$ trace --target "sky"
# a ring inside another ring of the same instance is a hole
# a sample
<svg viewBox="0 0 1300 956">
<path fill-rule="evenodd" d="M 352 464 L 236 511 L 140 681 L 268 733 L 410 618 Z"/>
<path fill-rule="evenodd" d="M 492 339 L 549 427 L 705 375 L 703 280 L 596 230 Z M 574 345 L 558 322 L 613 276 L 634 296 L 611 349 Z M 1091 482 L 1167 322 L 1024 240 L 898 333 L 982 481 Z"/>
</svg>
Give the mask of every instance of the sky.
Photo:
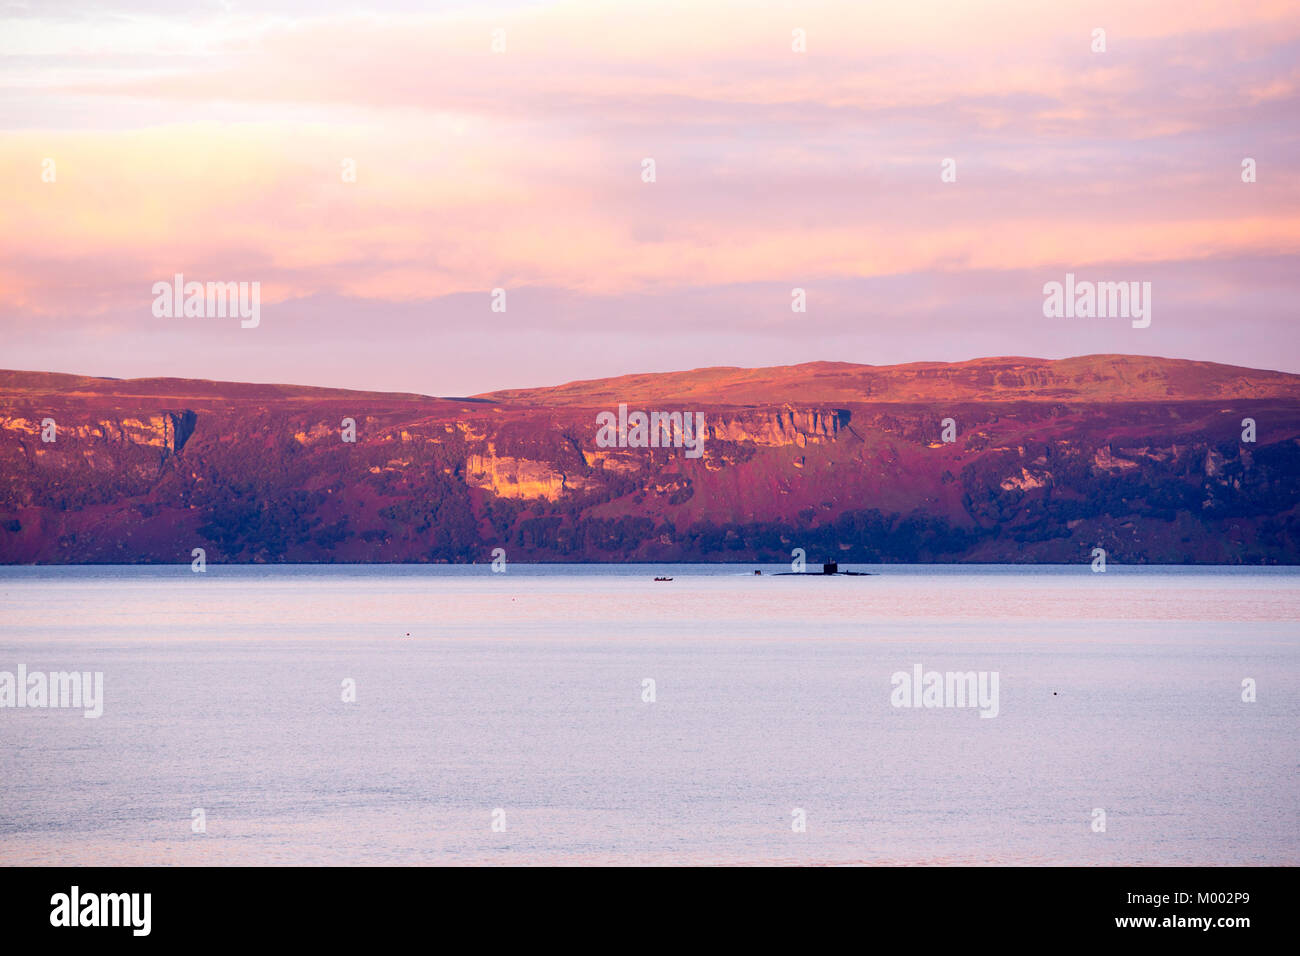
<svg viewBox="0 0 1300 956">
<path fill-rule="evenodd" d="M 1054 358 L 1108 352 L 1162 355 L 1300 372 L 1300 3 L 1181 0 L 950 2 L 554 2 L 395 3 L 0 0 L 0 367 L 125 377 L 169 376 L 463 395 L 639 372 L 836 360 L 878 365 L 1008 355 Z M 1076 279 L 1151 283 L 1151 325 L 1136 329 L 1126 318 L 1045 317 L 1044 284 Z M 260 320 L 252 329 L 229 317 L 156 315 L 154 284 L 180 274 L 189 282 L 259 282 Z"/>
</svg>

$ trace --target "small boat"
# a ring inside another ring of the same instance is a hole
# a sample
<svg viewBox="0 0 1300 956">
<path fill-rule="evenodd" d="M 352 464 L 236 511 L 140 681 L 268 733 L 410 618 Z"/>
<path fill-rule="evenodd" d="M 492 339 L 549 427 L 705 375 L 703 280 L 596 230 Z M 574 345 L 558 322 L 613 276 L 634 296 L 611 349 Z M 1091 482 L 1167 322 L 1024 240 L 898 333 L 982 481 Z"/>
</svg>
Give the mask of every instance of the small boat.
<svg viewBox="0 0 1300 956">
<path fill-rule="evenodd" d="M 654 577 L 654 581 L 658 582 L 665 581 L 671 581 L 674 579 L 671 577 Z"/>
</svg>

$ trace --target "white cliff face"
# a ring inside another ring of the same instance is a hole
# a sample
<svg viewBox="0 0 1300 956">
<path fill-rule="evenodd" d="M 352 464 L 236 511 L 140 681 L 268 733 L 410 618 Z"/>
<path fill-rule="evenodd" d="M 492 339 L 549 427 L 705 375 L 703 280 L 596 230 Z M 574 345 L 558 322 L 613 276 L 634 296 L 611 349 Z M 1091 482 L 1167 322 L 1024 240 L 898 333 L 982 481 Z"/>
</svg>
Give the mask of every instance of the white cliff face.
<svg viewBox="0 0 1300 956">
<path fill-rule="evenodd" d="M 155 448 L 173 452 L 187 440 L 194 424 L 193 412 L 181 414 L 162 413 L 145 417 L 124 417 L 120 419 L 102 419 L 90 422 L 77 420 L 66 415 L 55 416 L 57 441 L 99 444 L 113 444 Z M 42 430 L 40 420 L 14 416 L 0 418 L 0 430 L 18 438 L 39 440 Z M 178 427 L 182 432 L 178 438 Z"/>
<path fill-rule="evenodd" d="M 1225 458 L 1214 449 L 1210 447 L 1207 451 L 1204 468 L 1205 475 L 1209 477 L 1217 477 L 1221 472 L 1225 463 Z"/>
<path fill-rule="evenodd" d="M 483 452 L 469 454 L 466 460 L 465 481 L 472 486 L 489 490 L 499 497 L 508 498 L 557 500 L 567 491 L 585 488 L 590 484 L 580 476 L 570 478 L 556 463 L 497 454 L 494 443 L 489 442 Z"/>
<path fill-rule="evenodd" d="M 1000 483 L 1000 487 L 1005 490 L 1032 490 L 1045 487 L 1052 481 L 1052 474 L 1047 471 L 1031 471 L 1026 468 L 1022 467 L 1018 476 L 1014 475 L 1005 479 Z"/>
<path fill-rule="evenodd" d="M 718 443 L 741 444 L 775 448 L 791 446 L 799 448 L 836 439 L 847 422 L 848 412 L 831 409 L 799 409 L 789 406 L 774 411 L 736 412 L 706 415 L 704 451 L 700 466 L 714 472 L 740 461 Z M 468 439 L 482 442 L 466 457 L 465 476 L 467 483 L 507 498 L 556 500 L 568 492 L 599 485 L 599 478 L 584 476 L 581 467 L 565 469 L 561 464 L 523 455 L 500 453 L 497 443 L 471 426 L 461 429 Z M 591 446 L 577 448 L 587 469 L 610 475 L 652 475 L 658 472 L 664 453 L 674 460 L 683 457 L 681 449 L 594 448 L 594 430 Z"/>
<path fill-rule="evenodd" d="M 706 420 L 709 437 L 718 440 L 735 442 L 750 441 L 757 445 L 778 447 L 790 445 L 805 447 L 809 442 L 816 443 L 835 440 L 842 428 L 847 425 L 848 412 L 834 409 L 797 409 L 788 405 L 777 411 L 762 413 L 741 413 L 722 417 L 714 421 Z"/>
<path fill-rule="evenodd" d="M 1114 455 L 1110 446 L 1103 446 L 1096 451 L 1093 458 L 1093 473 L 1107 471 L 1125 471 L 1135 469 L 1139 467 L 1137 462 L 1123 458 Z"/>
</svg>

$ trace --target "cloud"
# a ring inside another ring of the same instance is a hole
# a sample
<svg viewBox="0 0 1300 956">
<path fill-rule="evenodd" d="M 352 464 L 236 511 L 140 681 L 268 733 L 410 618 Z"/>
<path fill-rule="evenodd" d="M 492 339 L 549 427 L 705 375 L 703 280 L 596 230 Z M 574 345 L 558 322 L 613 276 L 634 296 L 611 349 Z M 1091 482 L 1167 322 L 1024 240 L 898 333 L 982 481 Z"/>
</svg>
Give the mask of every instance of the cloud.
<svg viewBox="0 0 1300 956">
<path fill-rule="evenodd" d="M 920 314 L 952 304 L 927 292 L 956 275 L 1053 273 L 1105 264 L 1129 272 L 1188 262 L 1269 261 L 1300 252 L 1300 181 L 1294 144 L 1300 12 L 1289 2 L 1230 9 L 1218 3 L 959 3 L 758 5 L 724 2 L 447 6 L 432 15 L 405 3 L 362 16 L 314 4 L 281 3 L 268 13 L 177 12 L 143 1 L 108 15 L 72 2 L 0 22 L 0 175 L 11 187 L 0 217 L 0 323 L 27 335 L 34 317 L 118 329 L 130 343 L 153 282 L 179 272 L 201 280 L 260 281 L 267 304 L 330 300 L 385 311 L 462 297 L 478 303 L 491 288 L 555 290 L 544 319 L 600 334 L 598 313 L 573 304 L 594 301 L 613 312 L 660 300 L 668 310 L 707 297 L 712 307 L 690 313 L 717 335 L 755 302 L 746 290 L 921 277 L 894 287 L 900 311 Z M 974 323 L 966 332 L 971 355 L 997 337 Z M 1259 162 L 1259 183 L 1240 182 L 1242 157 Z M 940 160 L 956 159 L 958 182 L 940 182 Z M 792 29 L 807 30 L 808 53 L 791 52 Z M 1107 30 L 1107 53 L 1090 52 L 1091 31 Z M 657 182 L 641 182 L 642 159 L 655 159 Z M 505 29 L 506 53 L 491 53 L 492 30 Z M 57 182 L 41 181 L 44 159 L 57 163 Z M 339 308 L 319 320 L 354 329 Z M 356 161 L 357 182 L 342 181 L 343 161 Z"/>
</svg>

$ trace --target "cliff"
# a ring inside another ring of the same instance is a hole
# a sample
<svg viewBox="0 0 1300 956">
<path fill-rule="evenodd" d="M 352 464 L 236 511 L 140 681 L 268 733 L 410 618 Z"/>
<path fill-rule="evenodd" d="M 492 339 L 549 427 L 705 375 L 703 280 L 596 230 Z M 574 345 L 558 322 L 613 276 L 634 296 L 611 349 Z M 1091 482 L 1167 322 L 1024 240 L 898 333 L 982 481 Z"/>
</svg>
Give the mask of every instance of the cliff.
<svg viewBox="0 0 1300 956">
<path fill-rule="evenodd" d="M 461 398 L 167 379 L 124 381 L 35 372 L 0 372 L 0 563 L 188 562 L 191 548 L 204 547 L 211 562 L 484 561 L 499 546 L 515 561 L 787 560 L 797 546 L 813 561 L 1088 561 L 1092 547 L 1105 547 L 1112 562 L 1296 563 L 1300 556 L 1300 376 L 1204 363 L 1131 356 L 1091 356 L 1058 361 L 1013 358 L 877 367 L 830 363 L 755 370 L 725 368 L 626 377 Z M 702 412 L 706 428 L 699 458 L 686 447 L 635 447 L 598 441 L 597 414 L 624 404 L 634 411 Z M 1242 440 L 1246 418 L 1255 421 L 1256 442 Z M 45 420 L 54 420 L 55 441 L 42 440 Z M 344 418 L 355 422 L 355 442 L 345 441 Z"/>
</svg>

